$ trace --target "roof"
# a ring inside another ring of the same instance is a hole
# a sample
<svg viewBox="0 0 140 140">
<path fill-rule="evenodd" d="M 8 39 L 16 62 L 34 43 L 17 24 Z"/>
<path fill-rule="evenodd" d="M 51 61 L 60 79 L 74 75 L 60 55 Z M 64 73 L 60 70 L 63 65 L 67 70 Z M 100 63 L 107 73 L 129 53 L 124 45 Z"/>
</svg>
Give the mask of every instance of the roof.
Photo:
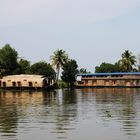
<svg viewBox="0 0 140 140">
<path fill-rule="evenodd" d="M 140 75 L 140 72 L 115 72 L 113 73 L 101 73 L 87 74 L 79 74 L 76 76 L 105 76 L 118 75 Z"/>
<path fill-rule="evenodd" d="M 11 75 L 5 76 L 1 79 L 20 79 L 24 78 L 29 79 L 33 79 L 44 78 L 44 76 L 42 75 L 34 75 L 24 74 L 20 74 L 18 75 Z"/>
</svg>

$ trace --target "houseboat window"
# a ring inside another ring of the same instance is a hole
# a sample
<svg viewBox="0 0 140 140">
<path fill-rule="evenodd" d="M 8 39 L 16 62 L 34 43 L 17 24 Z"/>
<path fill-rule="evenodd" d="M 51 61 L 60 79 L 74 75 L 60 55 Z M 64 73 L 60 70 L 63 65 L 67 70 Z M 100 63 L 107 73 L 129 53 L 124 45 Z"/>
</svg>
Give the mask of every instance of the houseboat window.
<svg viewBox="0 0 140 140">
<path fill-rule="evenodd" d="M 16 85 L 16 82 L 12 82 L 13 87 L 17 86 Z"/>
<path fill-rule="evenodd" d="M 84 84 L 83 83 L 82 81 L 78 81 L 79 86 L 80 84 Z"/>
<path fill-rule="evenodd" d="M 29 82 L 29 87 L 32 87 L 33 86 L 32 82 Z"/>
<path fill-rule="evenodd" d="M 87 85 L 88 84 L 88 80 L 85 80 L 85 84 Z"/>
<path fill-rule="evenodd" d="M 21 82 L 17 82 L 19 88 L 20 86 L 21 88 Z"/>
<path fill-rule="evenodd" d="M 139 80 L 137 80 L 136 83 L 139 84 Z"/>
<path fill-rule="evenodd" d="M 6 82 L 3 82 L 3 87 L 6 87 Z"/>
</svg>

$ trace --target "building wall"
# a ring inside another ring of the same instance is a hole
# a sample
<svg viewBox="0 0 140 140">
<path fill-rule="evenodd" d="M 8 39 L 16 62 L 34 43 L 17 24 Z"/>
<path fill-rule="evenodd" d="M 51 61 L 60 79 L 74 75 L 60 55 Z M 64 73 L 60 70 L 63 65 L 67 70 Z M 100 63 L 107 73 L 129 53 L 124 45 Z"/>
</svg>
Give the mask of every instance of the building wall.
<svg viewBox="0 0 140 140">
<path fill-rule="evenodd" d="M 1 79 L 0 80 L 0 87 L 43 87 L 48 86 L 54 83 L 52 81 L 51 79 L 42 78 L 44 77 L 37 75 L 39 76 L 34 75 L 36 76 L 32 75 L 14 75 L 16 76 L 12 75 L 14 76 L 8 76 L 4 77 Z"/>
</svg>

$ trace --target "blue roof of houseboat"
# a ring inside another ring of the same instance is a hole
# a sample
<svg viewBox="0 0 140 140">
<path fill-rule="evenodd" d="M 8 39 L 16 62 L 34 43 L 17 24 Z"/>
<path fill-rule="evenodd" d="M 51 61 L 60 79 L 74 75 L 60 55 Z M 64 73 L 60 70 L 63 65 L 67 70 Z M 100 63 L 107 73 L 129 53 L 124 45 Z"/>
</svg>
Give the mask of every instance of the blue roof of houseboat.
<svg viewBox="0 0 140 140">
<path fill-rule="evenodd" d="M 140 75 L 140 72 L 115 72 L 113 73 L 98 73 L 90 74 L 92 73 L 88 74 L 79 74 L 76 76 L 103 76 L 116 75 Z"/>
</svg>

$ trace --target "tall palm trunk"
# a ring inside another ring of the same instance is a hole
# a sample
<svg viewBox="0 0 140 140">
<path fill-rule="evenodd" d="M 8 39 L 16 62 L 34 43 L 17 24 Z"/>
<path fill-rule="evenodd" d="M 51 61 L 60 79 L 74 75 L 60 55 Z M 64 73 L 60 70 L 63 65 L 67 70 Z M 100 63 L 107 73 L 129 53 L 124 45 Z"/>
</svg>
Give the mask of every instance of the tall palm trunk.
<svg viewBox="0 0 140 140">
<path fill-rule="evenodd" d="M 59 75 L 60 71 L 60 67 L 58 67 L 57 70 L 56 82 L 58 83 Z"/>
<path fill-rule="evenodd" d="M 57 71 L 56 79 L 57 84 L 58 83 L 60 71 L 60 64 L 58 63 L 56 67 L 56 73 Z"/>
</svg>

